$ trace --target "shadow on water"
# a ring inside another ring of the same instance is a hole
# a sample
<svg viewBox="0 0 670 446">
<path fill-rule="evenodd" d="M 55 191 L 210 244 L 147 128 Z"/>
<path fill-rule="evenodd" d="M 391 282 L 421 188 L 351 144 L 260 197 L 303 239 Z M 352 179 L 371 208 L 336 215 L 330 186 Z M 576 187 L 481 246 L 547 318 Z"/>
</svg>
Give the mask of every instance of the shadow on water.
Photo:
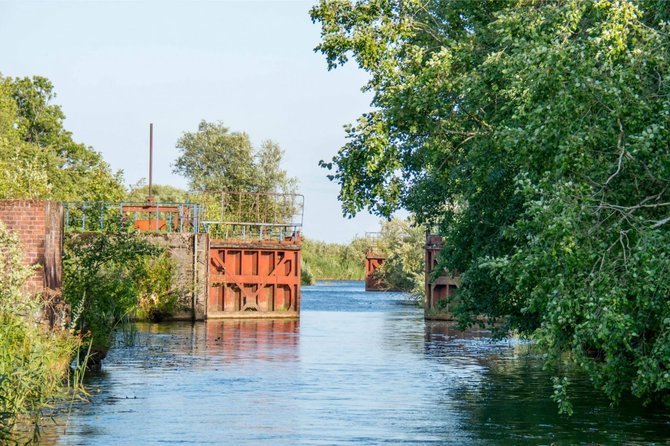
<svg viewBox="0 0 670 446">
<path fill-rule="evenodd" d="M 484 331 L 457 332 L 445 322 L 424 322 L 422 310 L 402 305 L 407 296 L 396 293 L 365 293 L 361 282 L 342 282 L 303 287 L 303 312 L 300 320 L 210 321 L 202 323 L 138 324 L 131 343 L 119 333 L 119 345 L 110 351 L 103 373 L 89 377 L 90 402 L 76 405 L 67 420 L 61 419 L 57 428 L 47 429 L 42 443 L 70 445 L 150 444 L 349 445 L 406 444 L 422 445 L 555 444 L 670 444 L 670 420 L 667 414 L 629 402 L 614 408 L 592 391 L 580 375 L 574 375 L 575 415 L 571 418 L 559 416 L 551 395 L 550 377 L 529 344 L 516 340 L 491 343 Z"/>
<path fill-rule="evenodd" d="M 563 444 L 567 445 L 578 444 L 600 445 L 619 444 L 670 444 L 670 414 L 666 408 L 642 405 L 640 401 L 630 397 L 613 407 L 606 398 L 594 391 L 586 376 L 575 369 L 568 370 L 574 413 L 572 417 L 559 415 L 556 403 L 549 398 L 553 391 L 550 371 L 544 369 L 541 355 L 532 344 L 516 339 L 494 342 L 489 340 L 485 331 L 459 332 L 443 322 L 426 322 L 426 359 L 432 361 L 448 361 L 451 365 L 446 369 L 451 378 L 444 376 L 436 386 L 439 404 L 453 406 L 464 418 L 460 427 L 475 443 L 507 445 Z M 455 358 L 467 359 L 468 365 L 459 362 L 458 368 L 453 368 Z"/>
</svg>

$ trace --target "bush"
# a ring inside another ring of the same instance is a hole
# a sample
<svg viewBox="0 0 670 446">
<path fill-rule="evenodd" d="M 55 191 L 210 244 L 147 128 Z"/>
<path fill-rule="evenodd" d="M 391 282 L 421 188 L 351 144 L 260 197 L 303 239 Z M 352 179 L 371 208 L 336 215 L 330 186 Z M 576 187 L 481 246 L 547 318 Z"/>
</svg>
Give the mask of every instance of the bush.
<svg viewBox="0 0 670 446">
<path fill-rule="evenodd" d="M 310 269 L 309 265 L 306 264 L 304 258 L 301 263 L 301 284 L 304 285 L 312 285 L 315 283 L 315 279 L 313 274 Z"/>
<path fill-rule="evenodd" d="M 422 298 L 424 294 L 424 256 L 425 230 L 420 226 L 413 225 L 412 221 L 408 220 L 393 219 L 382 224 L 381 236 L 378 248 L 387 256 L 383 264 L 376 270 L 375 274 L 388 289 L 410 292 L 417 298 Z"/>
<path fill-rule="evenodd" d="M 130 320 L 142 302 L 143 310 L 150 315 L 153 311 L 152 302 L 157 301 L 156 314 L 171 309 L 175 298 L 170 291 L 173 267 L 163 248 L 153 245 L 138 233 L 118 233 L 101 235 L 83 234 L 70 236 L 66 241 L 64 252 L 64 296 L 70 302 L 79 322 L 78 327 L 81 332 L 91 337 L 92 343 L 90 363 L 93 368 L 98 368 L 112 343 L 114 329 L 118 323 Z"/>
<path fill-rule="evenodd" d="M 178 290 L 174 283 L 174 279 L 176 272 L 176 264 L 165 251 L 164 252 L 156 257 L 145 257 L 140 263 L 137 278 L 138 299 L 135 317 L 139 319 L 146 319 L 157 322 L 174 313 L 178 308 Z"/>
</svg>

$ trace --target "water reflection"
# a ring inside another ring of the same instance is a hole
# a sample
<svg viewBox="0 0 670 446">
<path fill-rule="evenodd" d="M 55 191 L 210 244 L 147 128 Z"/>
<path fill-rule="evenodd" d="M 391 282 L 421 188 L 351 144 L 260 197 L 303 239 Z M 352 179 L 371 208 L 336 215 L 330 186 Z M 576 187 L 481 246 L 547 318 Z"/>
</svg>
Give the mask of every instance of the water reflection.
<svg viewBox="0 0 670 446">
<path fill-rule="evenodd" d="M 591 445 L 610 444 L 670 444 L 670 414 L 668 410 L 642 406 L 639 401 L 630 398 L 623 401 L 621 405 L 614 407 L 603 397 L 594 391 L 584 374 L 575 369 L 566 371 L 571 380 L 570 390 L 574 407 L 574 417 L 559 416 L 556 403 L 549 398 L 553 391 L 550 378 L 552 371 L 544 369 L 542 358 L 532 344 L 518 339 L 491 342 L 486 331 L 475 330 L 462 332 L 443 322 L 426 322 L 426 361 L 443 363 L 445 375 L 435 385 L 436 404 L 448 406 L 462 417 L 460 428 L 471 443 L 506 445 L 534 444 L 587 444 Z"/>
<path fill-rule="evenodd" d="M 430 445 L 627 443 L 631 444 L 666 443 L 670 437 L 667 411 L 657 413 L 634 404 L 612 409 L 576 377 L 575 418 L 558 417 L 555 404 L 547 397 L 551 391 L 549 377 L 528 345 L 520 341 L 489 342 L 486 331 L 459 332 L 445 322 L 424 322 L 420 309 L 399 305 L 400 297 L 382 293 L 364 293 L 362 284 L 346 283 L 339 289 L 337 284 L 304 288 L 302 320 L 215 321 L 193 324 L 138 324 L 135 337 L 119 333 L 119 346 L 111 351 L 105 365 L 105 372 L 88 380 L 93 395 L 89 404 L 76 405 L 67 427 L 49 430 L 43 444 L 210 444 L 293 445 L 297 444 L 358 445 L 399 444 Z M 353 311 L 329 311 L 338 304 Z"/>
<path fill-rule="evenodd" d="M 221 357 L 229 361 L 245 360 L 280 361 L 296 361 L 299 341 L 299 320 L 291 319 L 284 320 L 210 320 L 205 322 L 206 336 L 206 350 L 208 355 Z"/>
</svg>

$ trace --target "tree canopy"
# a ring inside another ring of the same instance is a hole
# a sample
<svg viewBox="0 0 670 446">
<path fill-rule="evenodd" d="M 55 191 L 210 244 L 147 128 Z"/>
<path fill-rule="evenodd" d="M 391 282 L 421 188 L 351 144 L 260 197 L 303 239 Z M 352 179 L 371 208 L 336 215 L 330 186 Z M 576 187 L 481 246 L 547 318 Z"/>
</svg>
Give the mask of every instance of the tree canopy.
<svg viewBox="0 0 670 446">
<path fill-rule="evenodd" d="M 281 166 L 283 151 L 278 144 L 270 140 L 263 141 L 259 148 L 253 147 L 249 134 L 242 132 L 232 132 L 220 122 L 213 123 L 202 120 L 196 132 L 185 132 L 176 144 L 181 153 L 175 164 L 174 172 L 182 175 L 189 180 L 191 189 L 195 191 L 276 192 L 288 193 L 295 192 L 298 180 L 289 176 Z"/>
<path fill-rule="evenodd" d="M 0 76 L 0 198 L 34 198 L 67 201 L 92 201 L 101 200 L 114 201 L 122 198 L 124 191 L 121 172 L 113 173 L 100 154 L 89 147 L 74 141 L 72 135 L 64 126 L 65 116 L 60 107 L 52 102 L 56 95 L 52 83 L 44 77 L 14 78 Z"/>
<path fill-rule="evenodd" d="M 168 185 L 152 184 L 152 194 L 155 203 L 181 203 L 188 202 L 190 198 L 188 192 L 177 187 Z M 125 199 L 127 202 L 145 202 L 149 194 L 149 188 L 145 179 L 142 179 L 130 187 Z"/>
<path fill-rule="evenodd" d="M 594 384 L 615 401 L 628 392 L 648 400 L 670 396 L 670 259 L 666 248 L 670 242 L 669 68 L 670 7 L 663 1 L 506 0 L 493 2 L 451 0 L 323 0 L 311 10 L 312 19 L 322 24 L 322 39 L 318 48 L 332 69 L 352 59 L 371 76 L 365 88 L 373 94 L 372 110 L 346 129 L 348 141 L 331 162 L 322 162 L 339 185 L 345 215 L 366 209 L 386 217 L 401 206 L 411 211 L 419 223 L 435 226 L 446 239 L 443 265 L 463 277 L 459 297 L 463 323 L 473 323 L 482 314 L 502 329 L 532 336 L 557 359 L 565 351 L 588 372 Z"/>
<path fill-rule="evenodd" d="M 414 298 L 422 298 L 424 293 L 424 259 L 425 229 L 413 223 L 411 219 L 394 218 L 390 220 L 381 222 L 381 230 L 373 250 L 377 250 L 385 256 L 385 260 L 375 272 L 385 286 L 392 290 L 397 290 L 412 293 Z"/>
</svg>

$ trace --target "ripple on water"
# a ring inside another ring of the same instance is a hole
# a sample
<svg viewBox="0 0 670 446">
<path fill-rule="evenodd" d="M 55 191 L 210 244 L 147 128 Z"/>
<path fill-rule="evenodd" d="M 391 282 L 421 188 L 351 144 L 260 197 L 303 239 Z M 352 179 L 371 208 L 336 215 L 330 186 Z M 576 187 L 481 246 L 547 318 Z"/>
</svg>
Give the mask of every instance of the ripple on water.
<svg viewBox="0 0 670 446">
<path fill-rule="evenodd" d="M 137 324 L 133 342 L 110 351 L 103 373 L 88 378 L 93 394 L 89 403 L 77 405 L 69 417 L 67 428 L 48 429 L 42 442 L 69 445 L 149 444 L 348 445 L 410 444 L 415 445 L 556 444 L 669 444 L 669 414 L 643 408 L 632 403 L 613 409 L 577 378 L 574 418 L 559 417 L 554 403 L 547 397 L 551 392 L 550 380 L 538 357 L 529 353 L 528 344 L 518 340 L 490 342 L 485 331 L 458 332 L 443 322 L 424 322 L 421 310 L 402 304 L 408 297 L 397 293 L 364 293 L 361 282 L 327 283 L 303 288 L 302 318 L 298 321 L 212 321 L 194 324 Z"/>
</svg>

